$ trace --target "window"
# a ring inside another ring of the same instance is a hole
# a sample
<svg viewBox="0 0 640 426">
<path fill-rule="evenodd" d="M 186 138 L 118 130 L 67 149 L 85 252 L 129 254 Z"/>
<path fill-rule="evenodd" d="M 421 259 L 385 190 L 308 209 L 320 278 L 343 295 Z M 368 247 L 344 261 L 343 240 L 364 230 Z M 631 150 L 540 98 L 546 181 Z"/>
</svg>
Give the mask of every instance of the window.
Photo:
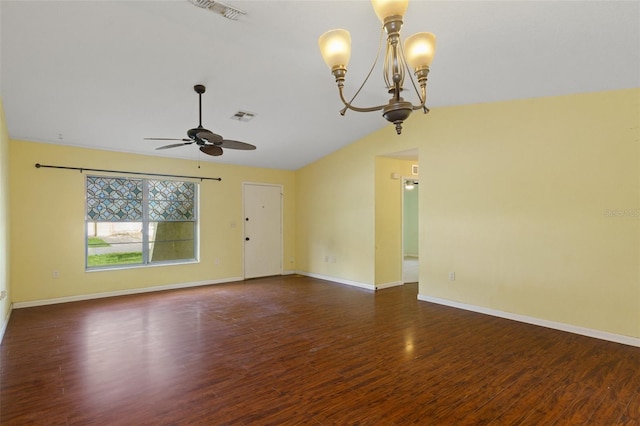
<svg viewBox="0 0 640 426">
<path fill-rule="evenodd" d="M 87 176 L 86 183 L 86 265 L 87 269 L 182 262 L 197 260 L 197 183 L 190 182 L 118 177 Z"/>
</svg>

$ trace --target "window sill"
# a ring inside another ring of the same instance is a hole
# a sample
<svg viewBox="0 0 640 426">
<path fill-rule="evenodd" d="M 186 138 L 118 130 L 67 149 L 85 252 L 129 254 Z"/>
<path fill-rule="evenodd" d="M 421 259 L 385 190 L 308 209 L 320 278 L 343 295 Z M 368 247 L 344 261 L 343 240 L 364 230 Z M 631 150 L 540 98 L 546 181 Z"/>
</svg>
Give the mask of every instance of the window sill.
<svg viewBox="0 0 640 426">
<path fill-rule="evenodd" d="M 89 268 L 85 267 L 85 272 L 91 273 L 94 272 L 99 272 L 119 270 L 139 269 L 144 268 L 148 268 L 168 266 L 182 265 L 197 264 L 201 262 L 196 259 L 191 259 L 189 260 L 185 260 L 166 262 L 157 262 L 146 264 L 115 265 L 111 266 L 105 266 L 95 267 Z"/>
</svg>

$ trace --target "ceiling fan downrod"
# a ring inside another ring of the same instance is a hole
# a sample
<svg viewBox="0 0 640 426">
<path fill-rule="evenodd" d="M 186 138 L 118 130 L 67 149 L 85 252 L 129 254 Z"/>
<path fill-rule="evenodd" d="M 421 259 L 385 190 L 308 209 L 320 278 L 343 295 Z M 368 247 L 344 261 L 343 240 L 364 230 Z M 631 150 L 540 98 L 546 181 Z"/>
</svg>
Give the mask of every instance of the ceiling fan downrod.
<svg viewBox="0 0 640 426">
<path fill-rule="evenodd" d="M 198 127 L 188 130 L 187 134 L 190 139 L 196 141 L 196 135 L 202 131 L 207 129 L 202 128 L 202 95 L 206 90 L 205 86 L 199 84 L 194 86 L 194 91 L 198 94 L 199 98 L 199 122 Z"/>
</svg>

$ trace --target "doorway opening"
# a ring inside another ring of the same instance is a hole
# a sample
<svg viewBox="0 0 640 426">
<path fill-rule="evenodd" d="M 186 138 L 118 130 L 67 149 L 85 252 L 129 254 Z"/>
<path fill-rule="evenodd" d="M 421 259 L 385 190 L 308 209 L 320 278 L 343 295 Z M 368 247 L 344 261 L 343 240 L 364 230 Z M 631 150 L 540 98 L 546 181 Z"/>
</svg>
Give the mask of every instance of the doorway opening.
<svg viewBox="0 0 640 426">
<path fill-rule="evenodd" d="M 415 178 L 403 178 L 402 217 L 402 239 L 403 243 L 402 250 L 403 258 L 402 274 L 403 284 L 410 283 L 414 283 L 419 281 L 419 232 L 418 189 L 419 181 Z"/>
</svg>

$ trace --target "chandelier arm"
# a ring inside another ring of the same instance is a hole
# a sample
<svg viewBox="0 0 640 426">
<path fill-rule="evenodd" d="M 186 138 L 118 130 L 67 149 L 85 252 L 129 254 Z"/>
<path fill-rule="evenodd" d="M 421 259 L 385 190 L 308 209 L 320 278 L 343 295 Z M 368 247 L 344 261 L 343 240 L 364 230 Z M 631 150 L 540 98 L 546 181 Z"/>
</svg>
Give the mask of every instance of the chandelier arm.
<svg viewBox="0 0 640 426">
<path fill-rule="evenodd" d="M 422 95 L 418 94 L 421 103 L 417 105 L 412 105 L 412 109 L 415 110 L 423 109 L 423 110 L 425 114 L 429 112 L 430 110 L 426 106 L 426 84 L 421 84 L 421 91 Z M 418 91 L 414 83 L 414 88 Z M 412 82 L 413 84 L 413 79 Z"/>
<path fill-rule="evenodd" d="M 429 112 L 431 110 L 423 104 L 421 105 L 412 105 L 412 110 L 416 110 L 423 109 L 423 110 L 425 114 Z"/>
<path fill-rule="evenodd" d="M 339 94 L 341 100 L 345 106 L 341 111 L 340 109 L 340 114 L 343 115 L 346 113 L 347 109 L 358 112 L 372 112 L 382 110 L 387 104 L 380 105 L 372 107 L 358 107 L 351 105 L 351 102 L 347 102 L 344 96 L 343 90 L 343 86 L 339 86 Z"/>
<path fill-rule="evenodd" d="M 430 110 L 426 105 L 427 96 L 426 93 L 426 78 L 425 80 L 420 82 L 421 94 L 422 92 L 421 100 L 421 104 L 420 104 L 418 109 L 422 107 L 424 114 L 427 114 Z"/>
<path fill-rule="evenodd" d="M 355 107 L 351 105 L 352 103 L 361 91 L 367 82 L 375 67 L 377 63 L 382 49 L 382 45 L 384 38 L 384 34 L 385 30 L 383 25 L 381 28 L 379 43 L 379 47 L 372 65 L 365 79 L 359 88 L 348 103 L 344 97 L 343 86 L 339 84 L 339 91 L 340 97 L 342 101 L 345 106 L 339 113 L 344 116 L 347 109 L 349 109 L 358 112 L 371 112 L 380 110 L 385 106 L 382 105 L 374 107 L 366 108 Z"/>
</svg>

